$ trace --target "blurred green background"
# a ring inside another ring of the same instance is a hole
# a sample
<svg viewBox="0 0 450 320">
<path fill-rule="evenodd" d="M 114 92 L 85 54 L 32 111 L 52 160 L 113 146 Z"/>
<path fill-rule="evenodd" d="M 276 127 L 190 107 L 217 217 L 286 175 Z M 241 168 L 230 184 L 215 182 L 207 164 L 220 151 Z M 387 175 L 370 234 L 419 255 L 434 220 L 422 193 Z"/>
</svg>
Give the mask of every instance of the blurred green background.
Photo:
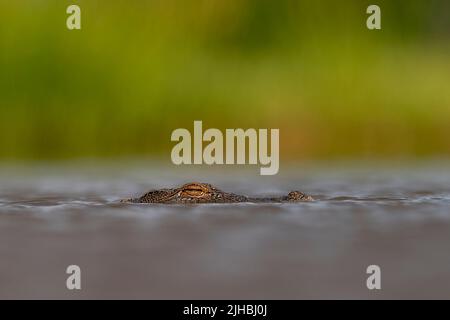
<svg viewBox="0 0 450 320">
<path fill-rule="evenodd" d="M 204 128 L 279 128 L 282 159 L 429 157 L 450 156 L 450 0 L 370 1 L 206 0 L 198 1 L 172 0 L 150 1 L 136 0 L 94 1 L 37 0 L 19 1 L 0 0 L 0 159 L 56 159 L 77 157 L 154 156 L 169 157 L 173 144 L 170 139 L 171 130 L 182 127 L 192 130 L 193 120 L 203 120 Z M 371 31 L 366 28 L 366 6 L 377 3 L 382 9 L 382 31 Z M 82 30 L 69 31 L 66 27 L 66 7 L 77 3 L 82 9 Z"/>
</svg>

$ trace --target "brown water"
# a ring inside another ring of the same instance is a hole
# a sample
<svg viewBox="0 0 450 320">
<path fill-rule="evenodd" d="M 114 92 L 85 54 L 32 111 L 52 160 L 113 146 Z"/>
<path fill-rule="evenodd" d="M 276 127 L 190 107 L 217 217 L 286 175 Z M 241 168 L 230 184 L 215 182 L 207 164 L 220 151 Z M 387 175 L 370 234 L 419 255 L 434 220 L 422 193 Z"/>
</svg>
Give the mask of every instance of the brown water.
<svg viewBox="0 0 450 320">
<path fill-rule="evenodd" d="M 327 166 L 295 166 L 283 168 L 276 177 L 257 177 L 258 168 L 241 171 L 236 168 L 227 168 L 220 172 L 207 168 L 179 167 L 162 167 L 154 163 L 127 163 L 108 165 L 91 164 L 0 166 L 0 298 L 84 298 L 217 299 L 373 298 L 450 298 L 450 167 L 441 163 L 432 163 L 406 167 L 337 165 Z M 171 205 L 128 205 L 116 203 L 118 199 L 141 194 L 149 189 L 175 186 L 193 180 L 213 183 L 223 190 L 250 195 L 278 195 L 295 188 L 313 195 L 318 200 L 312 203 L 289 204 Z M 66 290 L 66 267 L 72 264 L 80 265 L 82 272 L 82 291 Z M 369 291 L 366 286 L 366 267 L 372 264 L 380 265 L 382 290 Z"/>
</svg>

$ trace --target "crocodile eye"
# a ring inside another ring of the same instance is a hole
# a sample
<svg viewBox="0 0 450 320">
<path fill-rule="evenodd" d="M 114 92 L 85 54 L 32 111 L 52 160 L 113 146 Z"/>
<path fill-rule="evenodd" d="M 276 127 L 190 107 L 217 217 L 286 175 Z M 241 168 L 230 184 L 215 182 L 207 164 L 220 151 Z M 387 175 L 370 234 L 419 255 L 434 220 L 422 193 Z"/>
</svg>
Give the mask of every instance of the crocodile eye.
<svg viewBox="0 0 450 320">
<path fill-rule="evenodd" d="M 207 189 L 201 185 L 197 184 L 195 184 L 185 185 L 181 193 L 183 197 L 203 197 L 207 193 Z"/>
<path fill-rule="evenodd" d="M 185 196 L 198 197 L 203 195 L 204 194 L 203 190 L 195 189 L 186 189 L 188 190 L 184 190 L 183 193 Z"/>
</svg>

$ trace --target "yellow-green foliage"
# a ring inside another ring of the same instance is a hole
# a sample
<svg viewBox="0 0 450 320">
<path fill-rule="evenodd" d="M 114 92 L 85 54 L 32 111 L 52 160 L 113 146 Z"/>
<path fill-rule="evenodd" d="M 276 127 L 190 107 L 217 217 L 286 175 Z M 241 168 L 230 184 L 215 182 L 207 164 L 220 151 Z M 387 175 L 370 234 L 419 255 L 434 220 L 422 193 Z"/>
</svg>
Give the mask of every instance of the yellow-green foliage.
<svg viewBox="0 0 450 320">
<path fill-rule="evenodd" d="M 193 120 L 203 120 L 204 127 L 231 128 L 280 128 L 281 157 L 295 159 L 325 157 L 450 155 L 450 4 L 445 0 L 377 1 L 382 10 L 382 31 L 370 31 L 365 27 L 367 1 L 329 1 L 209 0 L 195 1 L 173 0 L 148 1 L 43 0 L 39 1 L 0 1 L 0 158 L 54 158 L 84 156 L 150 155 L 168 154 L 171 147 L 170 134 L 176 127 L 192 128 Z M 80 5 L 82 12 L 82 30 L 66 30 L 66 7 L 74 3 Z"/>
</svg>

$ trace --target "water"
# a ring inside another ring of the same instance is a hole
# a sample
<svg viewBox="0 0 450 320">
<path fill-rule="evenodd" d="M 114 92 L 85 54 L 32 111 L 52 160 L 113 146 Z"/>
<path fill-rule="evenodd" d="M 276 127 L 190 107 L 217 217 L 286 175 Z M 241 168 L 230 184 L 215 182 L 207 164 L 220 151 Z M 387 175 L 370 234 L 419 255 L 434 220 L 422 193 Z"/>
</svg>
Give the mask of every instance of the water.
<svg viewBox="0 0 450 320">
<path fill-rule="evenodd" d="M 155 162 L 126 162 L 113 164 L 85 163 L 9 166 L 0 166 L 0 298 L 65 298 L 224 299 L 375 298 L 448 298 L 450 293 L 450 172 L 444 163 L 432 163 L 410 166 L 336 164 L 323 166 L 292 166 L 285 168 L 275 177 L 258 177 L 256 168 L 243 171 L 237 167 L 218 170 L 210 168 L 165 167 Z M 169 187 L 196 180 L 213 183 L 223 190 L 250 195 L 279 195 L 295 188 L 312 195 L 318 200 L 312 203 L 288 204 L 132 205 L 116 203 L 121 198 L 135 196 L 153 188 Z M 82 272 L 82 290 L 76 292 L 65 289 L 66 267 L 72 264 L 80 265 Z M 369 291 L 366 286 L 366 267 L 372 264 L 380 265 L 382 272 L 382 290 Z"/>
</svg>

